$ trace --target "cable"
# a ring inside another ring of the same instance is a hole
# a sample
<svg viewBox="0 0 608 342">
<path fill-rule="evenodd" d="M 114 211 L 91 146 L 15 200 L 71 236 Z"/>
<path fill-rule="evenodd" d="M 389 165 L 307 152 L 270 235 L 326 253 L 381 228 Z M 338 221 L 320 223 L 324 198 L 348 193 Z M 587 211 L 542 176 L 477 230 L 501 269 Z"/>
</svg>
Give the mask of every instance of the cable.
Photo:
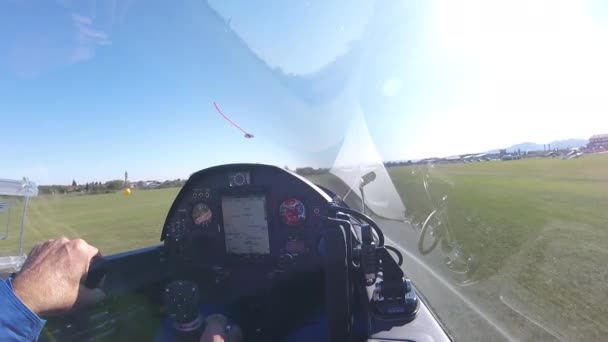
<svg viewBox="0 0 608 342">
<path fill-rule="evenodd" d="M 385 245 L 384 248 L 385 248 L 390 251 L 391 251 L 397 255 L 398 259 L 398 265 L 401 266 L 402 266 L 403 262 L 403 257 L 400 251 L 394 247 L 393 247 L 389 245 Z"/>
<path fill-rule="evenodd" d="M 378 226 L 370 217 L 355 210 L 348 208 L 342 207 L 335 205 L 331 205 L 331 208 L 337 211 L 340 211 L 349 214 L 366 222 L 371 226 L 378 236 L 378 246 L 384 246 L 384 236 L 382 232 Z"/>
</svg>

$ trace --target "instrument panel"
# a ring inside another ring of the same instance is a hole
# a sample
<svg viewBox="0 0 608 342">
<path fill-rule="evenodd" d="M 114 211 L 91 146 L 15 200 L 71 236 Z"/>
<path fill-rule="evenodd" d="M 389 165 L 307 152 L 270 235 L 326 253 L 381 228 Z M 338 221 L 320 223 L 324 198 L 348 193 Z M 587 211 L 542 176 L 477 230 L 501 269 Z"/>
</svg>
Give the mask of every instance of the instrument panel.
<svg viewBox="0 0 608 342">
<path fill-rule="evenodd" d="M 167 216 L 162 235 L 170 259 L 184 265 L 206 267 L 224 267 L 254 265 L 263 265 L 269 268 L 292 269 L 304 269 L 316 267 L 320 263 L 319 244 L 322 236 L 323 218 L 327 216 L 331 199 L 324 191 L 300 176 L 278 167 L 259 164 L 234 164 L 214 167 L 197 172 L 190 177 L 176 198 Z"/>
</svg>

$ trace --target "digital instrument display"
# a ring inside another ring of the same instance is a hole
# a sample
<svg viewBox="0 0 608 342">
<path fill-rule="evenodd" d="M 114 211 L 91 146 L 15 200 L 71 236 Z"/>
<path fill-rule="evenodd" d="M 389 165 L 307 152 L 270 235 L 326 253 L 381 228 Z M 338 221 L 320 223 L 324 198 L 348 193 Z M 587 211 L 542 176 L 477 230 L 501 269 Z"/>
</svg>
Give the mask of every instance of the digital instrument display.
<svg viewBox="0 0 608 342">
<path fill-rule="evenodd" d="M 264 195 L 251 195 L 247 196 L 222 196 L 222 207 L 225 236 L 226 252 L 229 254 L 270 254 L 268 224 L 266 216 L 266 200 Z"/>
</svg>

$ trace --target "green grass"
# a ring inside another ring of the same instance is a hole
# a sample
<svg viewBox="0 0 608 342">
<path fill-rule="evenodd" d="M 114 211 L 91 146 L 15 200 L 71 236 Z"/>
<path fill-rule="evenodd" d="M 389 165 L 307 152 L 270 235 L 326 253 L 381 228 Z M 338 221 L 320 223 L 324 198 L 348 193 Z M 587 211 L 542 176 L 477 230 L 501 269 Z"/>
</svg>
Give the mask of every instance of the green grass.
<svg viewBox="0 0 608 342">
<path fill-rule="evenodd" d="M 422 175 L 430 175 L 432 196 L 436 203 L 444 195 L 448 195 L 448 212 L 451 226 L 458 240 L 483 262 L 481 276 L 491 275 L 503 265 L 504 259 L 525 242 L 538 236 L 551 221 L 586 227 L 592 231 L 606 233 L 608 225 L 608 155 L 590 155 L 582 158 L 567 161 L 556 159 L 534 159 L 504 162 L 495 162 L 391 168 L 389 173 L 407 208 L 406 214 L 413 223 L 420 225 L 433 208 L 433 204 L 429 202 L 422 186 Z M 156 243 L 166 214 L 179 189 L 175 189 L 134 191 L 132 196 L 125 196 L 119 193 L 102 195 L 44 196 L 32 200 L 27 217 L 26 248 L 30 248 L 35 242 L 62 235 L 72 238 L 79 237 L 99 246 L 106 254 Z M 16 240 L 15 225 L 18 221 L 19 210 L 13 210 L 10 241 Z M 0 252 L 4 253 L 13 245 L 1 243 Z M 312 180 L 323 183 L 323 175 Z"/>
<path fill-rule="evenodd" d="M 545 159 L 533 159 L 504 162 L 500 161 L 480 163 L 405 167 L 390 170 L 390 175 L 407 207 L 407 215 L 416 223 L 421 224 L 432 209 L 432 204 L 428 201 L 422 185 L 423 174 L 430 174 L 432 198 L 438 203 L 442 195 L 447 195 L 449 222 L 458 240 L 482 261 L 481 276 L 490 275 L 502 267 L 503 261 L 525 242 L 538 236 L 548 225 L 558 222 L 573 226 L 584 226 L 598 234 L 607 233 L 608 219 L 608 155 L 591 155 L 573 160 Z"/>
<path fill-rule="evenodd" d="M 407 208 L 406 214 L 414 224 L 420 226 L 433 207 L 427 198 L 421 182 L 424 174 L 430 175 L 432 198 L 436 199 L 448 194 L 447 209 L 450 226 L 458 243 L 478 261 L 479 268 L 474 277 L 483 282 L 476 288 L 491 298 L 507 296 L 519 304 L 528 316 L 535 318 L 567 339 L 595 339 L 608 333 L 608 267 L 608 196 L 608 155 L 588 155 L 575 160 L 541 159 L 427 166 L 415 166 L 390 169 L 389 173 Z"/>
<path fill-rule="evenodd" d="M 151 245 L 159 243 L 161 229 L 168 210 L 179 189 L 175 188 L 170 189 L 134 191 L 131 196 L 125 196 L 120 193 L 96 195 L 49 195 L 41 196 L 32 200 L 27 213 L 25 239 L 25 247 L 27 251 L 36 243 L 43 240 L 60 236 L 71 238 L 79 237 L 98 247 L 104 254 L 108 254 Z M 18 216 L 21 210 L 14 210 L 11 214 L 11 229 L 8 243 L 0 243 L 0 253 L 4 254 L 16 250 Z"/>
<path fill-rule="evenodd" d="M 422 180 L 426 174 L 430 179 L 432 199 L 437 202 L 443 195 L 447 195 L 447 210 L 450 226 L 456 239 L 480 264 L 474 277 L 481 281 L 474 289 L 494 302 L 503 295 L 521 302 L 528 315 L 550 326 L 567 338 L 596 338 L 608 333 L 608 254 L 608 155 L 587 155 L 575 160 L 539 159 L 427 166 L 410 166 L 389 169 L 389 173 L 406 206 L 406 216 L 418 229 L 433 208 L 424 191 Z M 41 196 L 32 200 L 27 219 L 25 249 L 29 250 L 34 243 L 63 235 L 71 238 L 80 237 L 99 247 L 103 254 L 108 254 L 159 243 L 160 232 L 167 212 L 179 189 L 136 191 L 128 197 L 121 194 L 58 196 Z M 17 240 L 16 227 L 19 211 L 14 209 L 9 239 L 0 243 L 0 254 L 14 252 Z M 343 183 L 325 175 L 311 177 L 316 182 L 338 188 L 338 193 L 344 193 L 346 189 Z"/>
<path fill-rule="evenodd" d="M 505 298 L 527 317 L 531 317 L 566 340 L 579 339 L 597 340 L 608 334 L 608 233 L 608 155 L 587 155 L 574 160 L 538 159 L 426 166 L 416 165 L 389 169 L 389 174 L 406 207 L 406 216 L 418 232 L 427 217 L 443 196 L 447 194 L 447 214 L 449 225 L 457 242 L 475 259 L 478 267 L 472 277 L 480 283 L 466 289 L 474 302 L 485 303 L 491 307 L 504 307 L 499 298 Z M 337 193 L 345 193 L 348 188 L 331 174 L 311 177 L 319 184 L 340 189 Z M 420 257 L 434 268 L 445 269 L 440 258 Z M 436 204 L 430 202 L 423 187 L 423 177 L 429 178 L 431 197 Z M 403 229 L 411 231 L 411 227 L 403 224 Z M 398 236 L 394 241 L 401 243 Z"/>
</svg>

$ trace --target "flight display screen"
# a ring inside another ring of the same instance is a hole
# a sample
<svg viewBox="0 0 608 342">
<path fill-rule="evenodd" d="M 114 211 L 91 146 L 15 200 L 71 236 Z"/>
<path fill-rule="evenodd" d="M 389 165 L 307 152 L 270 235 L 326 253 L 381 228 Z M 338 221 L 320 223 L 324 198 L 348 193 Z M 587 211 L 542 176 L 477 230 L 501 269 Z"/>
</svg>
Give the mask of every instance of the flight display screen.
<svg viewBox="0 0 608 342">
<path fill-rule="evenodd" d="M 266 215 L 266 199 L 264 195 L 251 195 L 247 196 L 222 196 L 222 207 L 226 249 L 227 254 L 270 254 L 268 226 Z"/>
</svg>

